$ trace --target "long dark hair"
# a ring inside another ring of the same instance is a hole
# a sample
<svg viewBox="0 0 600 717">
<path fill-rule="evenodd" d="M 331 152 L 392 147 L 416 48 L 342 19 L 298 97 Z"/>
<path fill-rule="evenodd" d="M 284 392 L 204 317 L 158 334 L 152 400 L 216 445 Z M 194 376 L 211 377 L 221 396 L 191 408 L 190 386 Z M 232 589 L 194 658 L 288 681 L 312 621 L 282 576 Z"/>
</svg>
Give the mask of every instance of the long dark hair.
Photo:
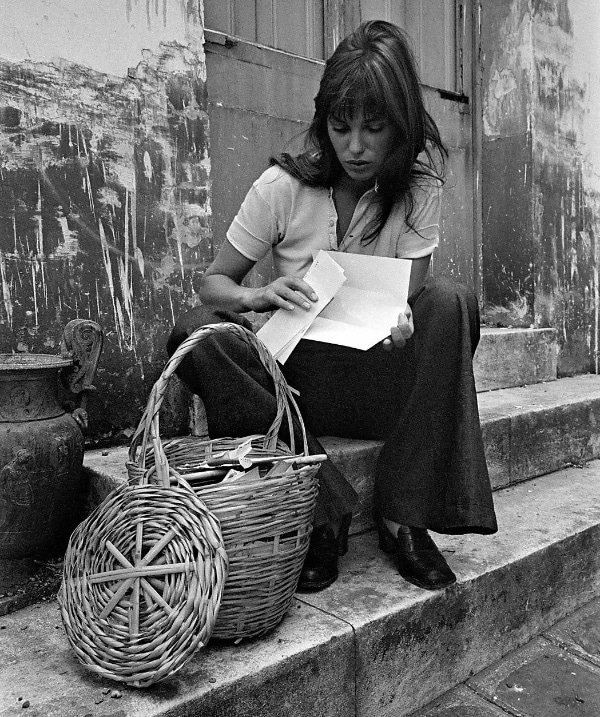
<svg viewBox="0 0 600 717">
<path fill-rule="evenodd" d="M 307 133 L 304 152 L 294 157 L 285 152 L 270 162 L 280 166 L 303 183 L 320 187 L 331 187 L 342 169 L 329 138 L 327 123 L 329 117 L 347 118 L 363 107 L 366 116 L 384 117 L 392 124 L 395 134 L 394 148 L 377 179 L 377 195 L 379 210 L 361 240 L 364 244 L 373 241 L 387 220 L 394 204 L 404 197 L 407 223 L 412 229 L 411 218 L 414 208 L 413 187 L 424 180 L 442 182 L 447 153 L 434 120 L 425 109 L 415 62 L 407 37 L 399 27 L 384 21 L 377 20 L 364 23 L 342 41 L 326 63 L 315 103 L 315 113 Z"/>
</svg>

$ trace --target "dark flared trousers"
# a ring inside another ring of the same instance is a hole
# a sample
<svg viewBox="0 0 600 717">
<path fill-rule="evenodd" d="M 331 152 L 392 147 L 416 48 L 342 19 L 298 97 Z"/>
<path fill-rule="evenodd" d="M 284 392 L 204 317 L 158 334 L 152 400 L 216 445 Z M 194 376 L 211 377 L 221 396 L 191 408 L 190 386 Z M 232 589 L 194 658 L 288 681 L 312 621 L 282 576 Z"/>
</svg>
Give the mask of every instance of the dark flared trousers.
<svg viewBox="0 0 600 717">
<path fill-rule="evenodd" d="M 476 297 L 467 287 L 444 280 L 431 279 L 408 300 L 413 310 L 415 332 L 404 348 L 386 352 L 379 343 L 367 352 L 303 339 L 282 368 L 289 384 L 300 391 L 298 401 L 309 435 L 309 452 L 324 452 L 316 437 L 325 435 L 384 440 L 375 475 L 375 508 L 380 516 L 402 524 L 430 529 L 440 533 L 494 533 L 497 528 L 480 427 L 472 363 L 472 358 L 479 339 L 479 315 Z M 275 411 L 272 380 L 249 346 L 232 334 L 222 333 L 201 342 L 180 364 L 177 375 L 204 401 L 210 434 L 212 438 L 263 433 L 270 427 Z M 356 493 L 329 460 L 319 470 L 320 489 L 315 524 L 338 524 L 356 502 Z M 199 326 L 226 321 L 249 325 L 245 318 L 228 311 L 205 306 L 190 310 L 177 321 L 167 345 L 168 355 Z"/>
</svg>

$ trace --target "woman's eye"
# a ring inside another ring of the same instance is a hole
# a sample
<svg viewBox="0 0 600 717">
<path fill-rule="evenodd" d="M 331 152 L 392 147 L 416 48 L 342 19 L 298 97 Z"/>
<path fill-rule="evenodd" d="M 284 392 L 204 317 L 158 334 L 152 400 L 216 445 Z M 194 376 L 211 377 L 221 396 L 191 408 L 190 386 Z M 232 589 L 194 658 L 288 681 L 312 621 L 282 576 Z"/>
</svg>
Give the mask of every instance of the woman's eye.
<svg viewBox="0 0 600 717">
<path fill-rule="evenodd" d="M 368 131 L 372 133 L 377 133 L 382 132 L 385 126 L 384 124 L 374 124 L 368 126 Z"/>
<path fill-rule="evenodd" d="M 336 125 L 332 124 L 331 127 L 332 130 L 337 133 L 343 133 L 347 131 L 348 131 L 348 127 L 345 125 Z"/>
</svg>

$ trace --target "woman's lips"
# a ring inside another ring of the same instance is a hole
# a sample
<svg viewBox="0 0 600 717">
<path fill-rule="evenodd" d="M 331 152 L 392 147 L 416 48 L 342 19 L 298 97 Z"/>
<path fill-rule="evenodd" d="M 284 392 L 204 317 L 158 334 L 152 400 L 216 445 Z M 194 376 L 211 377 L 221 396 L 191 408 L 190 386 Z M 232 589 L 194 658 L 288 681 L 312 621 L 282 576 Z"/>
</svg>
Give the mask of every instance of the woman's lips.
<svg viewBox="0 0 600 717">
<path fill-rule="evenodd" d="M 369 167 L 370 163 L 365 161 L 347 161 L 346 164 L 348 167 L 354 170 L 359 170 L 357 171 L 363 170 L 368 167 Z"/>
</svg>

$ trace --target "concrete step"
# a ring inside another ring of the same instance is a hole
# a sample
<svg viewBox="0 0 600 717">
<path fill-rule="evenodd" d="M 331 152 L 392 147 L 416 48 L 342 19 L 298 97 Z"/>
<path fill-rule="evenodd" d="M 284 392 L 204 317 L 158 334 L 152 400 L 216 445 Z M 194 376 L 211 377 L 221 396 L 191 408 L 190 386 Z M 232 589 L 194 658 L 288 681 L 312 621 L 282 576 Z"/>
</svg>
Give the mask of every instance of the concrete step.
<svg viewBox="0 0 600 717">
<path fill-rule="evenodd" d="M 123 715 L 128 717 L 179 716 L 199 714 L 221 717 L 260 715 L 275 717 L 404 717 L 468 679 L 600 594 L 600 462 L 594 461 L 581 468 L 571 467 L 542 478 L 498 490 L 495 495 L 500 531 L 494 536 L 434 536 L 458 577 L 458 583 L 444 591 L 428 592 L 407 584 L 396 572 L 391 559 L 378 550 L 374 532 L 352 537 L 348 554 L 341 561 L 340 579 L 325 591 L 310 595 L 297 595 L 285 620 L 270 635 L 235 645 L 212 642 L 170 680 L 143 692 L 94 676 L 79 665 L 68 647 L 55 602 L 41 603 L 0 618 L 0 714 L 9 717 L 23 714 L 24 701 L 30 702 L 27 714 L 48 717 Z"/>
<path fill-rule="evenodd" d="M 557 375 L 558 346 L 555 329 L 527 329 L 483 328 L 481 332 L 481 339 L 474 358 L 474 372 L 477 390 L 482 391 L 493 390 L 555 380 Z"/>
<path fill-rule="evenodd" d="M 520 387 L 504 389 L 477 394 L 487 460 L 493 488 L 498 489 L 554 471 L 570 464 L 578 465 L 600 456 L 600 375 L 586 375 Z M 330 456 L 358 492 L 359 500 L 351 529 L 354 534 L 372 528 L 373 482 L 372 477 L 381 443 L 376 441 L 349 440 L 325 436 L 322 443 Z M 126 480 L 127 446 L 118 448 L 87 451 L 84 458 L 85 474 L 89 484 L 89 507 L 94 507 L 121 481 Z"/>
</svg>

